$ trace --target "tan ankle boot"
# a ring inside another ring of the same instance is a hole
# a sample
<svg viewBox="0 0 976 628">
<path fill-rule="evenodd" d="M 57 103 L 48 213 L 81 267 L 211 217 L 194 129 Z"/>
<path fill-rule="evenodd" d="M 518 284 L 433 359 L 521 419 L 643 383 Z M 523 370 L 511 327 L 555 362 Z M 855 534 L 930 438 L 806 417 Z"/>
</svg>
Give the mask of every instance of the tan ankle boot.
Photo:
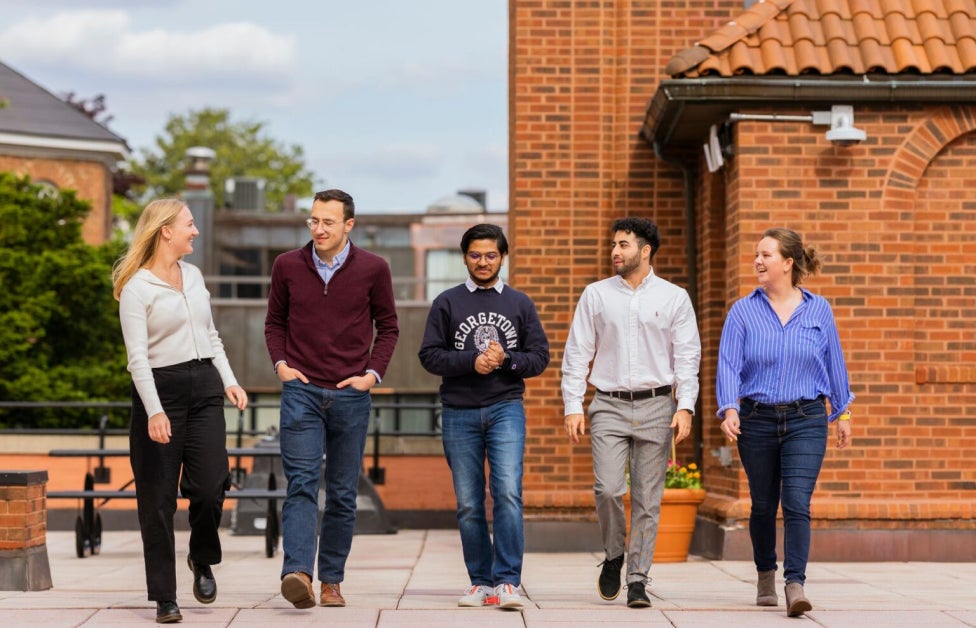
<svg viewBox="0 0 976 628">
<path fill-rule="evenodd" d="M 785 592 L 787 608 L 787 613 L 789 617 L 797 617 L 812 609 L 812 605 L 804 594 L 803 585 L 796 582 L 785 584 Z"/>
<path fill-rule="evenodd" d="M 757 593 L 756 606 L 778 606 L 778 597 L 775 591 L 775 570 L 758 572 Z"/>
</svg>

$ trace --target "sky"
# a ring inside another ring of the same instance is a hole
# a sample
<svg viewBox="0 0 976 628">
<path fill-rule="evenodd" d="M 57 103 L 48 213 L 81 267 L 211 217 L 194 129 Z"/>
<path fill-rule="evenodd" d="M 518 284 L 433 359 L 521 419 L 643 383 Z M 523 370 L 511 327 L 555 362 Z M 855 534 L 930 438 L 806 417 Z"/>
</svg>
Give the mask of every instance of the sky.
<svg viewBox="0 0 976 628">
<path fill-rule="evenodd" d="M 318 190 L 338 186 L 354 196 L 359 212 L 421 212 L 432 203 L 461 189 L 486 189 L 489 210 L 508 209 L 507 89 L 508 3 L 502 0 L 4 0 L 0 9 L 0 60 L 57 96 L 72 91 L 80 100 L 105 94 L 110 129 L 125 139 L 135 155 L 153 146 L 170 116 L 208 107 L 229 108 L 232 121 L 264 122 L 265 134 L 284 145 L 301 145 Z"/>
</svg>

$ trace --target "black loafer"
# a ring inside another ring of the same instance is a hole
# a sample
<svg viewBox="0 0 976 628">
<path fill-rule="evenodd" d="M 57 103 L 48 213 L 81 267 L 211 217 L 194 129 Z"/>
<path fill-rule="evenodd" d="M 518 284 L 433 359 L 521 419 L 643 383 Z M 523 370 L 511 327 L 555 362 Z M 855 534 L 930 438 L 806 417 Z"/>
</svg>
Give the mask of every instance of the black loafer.
<svg viewBox="0 0 976 628">
<path fill-rule="evenodd" d="M 193 573 L 193 594 L 197 601 L 203 604 L 209 604 L 215 601 L 217 594 L 217 587 L 215 579 L 210 566 L 193 561 L 188 555 L 187 561 L 189 566 Z"/>
<path fill-rule="evenodd" d="M 181 622 L 182 618 L 179 607 L 175 601 L 158 601 L 157 604 L 156 623 L 174 623 Z"/>
</svg>

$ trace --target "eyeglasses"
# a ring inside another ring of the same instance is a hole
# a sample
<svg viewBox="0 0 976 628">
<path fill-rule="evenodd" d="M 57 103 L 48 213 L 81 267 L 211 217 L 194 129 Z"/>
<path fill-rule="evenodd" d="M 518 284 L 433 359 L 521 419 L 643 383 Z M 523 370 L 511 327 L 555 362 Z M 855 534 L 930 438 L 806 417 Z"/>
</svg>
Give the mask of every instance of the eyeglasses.
<svg viewBox="0 0 976 628">
<path fill-rule="evenodd" d="M 333 228 L 337 223 L 337 221 L 331 219 L 323 220 L 319 220 L 315 218 L 310 218 L 305 221 L 305 223 L 310 230 L 315 230 L 321 225 L 328 229 Z"/>
<path fill-rule="evenodd" d="M 501 256 L 500 254 L 495 252 L 491 252 L 483 254 L 479 252 L 472 252 L 467 253 L 467 257 L 474 262 L 479 262 L 483 257 L 487 262 L 492 263 L 498 260 Z"/>
</svg>

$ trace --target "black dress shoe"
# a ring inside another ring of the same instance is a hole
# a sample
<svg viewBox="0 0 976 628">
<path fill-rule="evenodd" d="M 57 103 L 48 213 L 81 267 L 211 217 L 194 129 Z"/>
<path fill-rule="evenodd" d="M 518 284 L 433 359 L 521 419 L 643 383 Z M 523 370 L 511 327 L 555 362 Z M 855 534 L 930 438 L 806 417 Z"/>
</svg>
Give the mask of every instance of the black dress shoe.
<svg viewBox="0 0 976 628">
<path fill-rule="evenodd" d="M 182 621 L 182 616 L 179 607 L 175 601 L 158 601 L 157 606 L 156 623 L 176 623 Z"/>
<path fill-rule="evenodd" d="M 650 607 L 651 603 L 645 591 L 645 584 L 638 582 L 632 582 L 627 585 L 628 592 L 627 599 L 627 606 L 631 608 L 643 608 Z"/>
<path fill-rule="evenodd" d="M 193 573 L 193 593 L 196 600 L 203 604 L 208 604 L 215 601 L 217 594 L 217 586 L 210 566 L 193 561 L 188 555 L 188 564 Z"/>
<path fill-rule="evenodd" d="M 606 559 L 599 565 L 602 567 L 601 572 L 598 578 L 598 591 L 601 598 L 608 601 L 616 598 L 619 594 L 621 587 L 621 571 L 624 560 L 624 555 L 623 554 L 613 559 Z"/>
</svg>

